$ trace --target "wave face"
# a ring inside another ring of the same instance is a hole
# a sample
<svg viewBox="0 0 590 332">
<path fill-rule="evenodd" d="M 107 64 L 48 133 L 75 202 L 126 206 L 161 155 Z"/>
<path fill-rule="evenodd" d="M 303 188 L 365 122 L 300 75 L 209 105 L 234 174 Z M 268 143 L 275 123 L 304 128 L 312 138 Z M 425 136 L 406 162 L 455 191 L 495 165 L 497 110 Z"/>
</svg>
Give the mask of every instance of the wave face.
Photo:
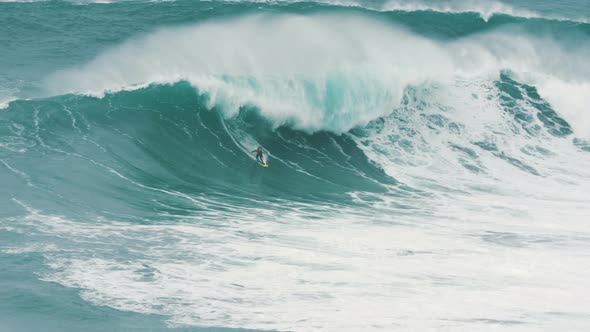
<svg viewBox="0 0 590 332">
<path fill-rule="evenodd" d="M 14 329 L 39 329 L 34 321 L 44 321 L 44 330 L 213 330 L 233 328 L 286 331 L 497 330 L 506 331 L 586 330 L 590 321 L 582 294 L 590 286 L 588 217 L 590 213 L 590 28 L 581 3 L 456 1 L 422 2 L 333 1 L 173 2 L 14 1 L 0 4 L 0 21 L 14 22 L 0 32 L 0 43 L 7 46 L 0 63 L 0 264 L 9 267 L 0 279 L 7 287 L 7 306 L 0 305 L 0 324 Z M 262 145 L 269 167 L 259 167 L 251 151 Z"/>
</svg>

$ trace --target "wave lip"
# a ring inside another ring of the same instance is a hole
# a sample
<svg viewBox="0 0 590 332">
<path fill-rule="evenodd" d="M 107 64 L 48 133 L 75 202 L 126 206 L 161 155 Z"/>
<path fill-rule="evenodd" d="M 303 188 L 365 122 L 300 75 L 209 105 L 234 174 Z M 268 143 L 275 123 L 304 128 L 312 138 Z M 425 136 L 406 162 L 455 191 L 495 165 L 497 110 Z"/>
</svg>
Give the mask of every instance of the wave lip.
<svg viewBox="0 0 590 332">
<path fill-rule="evenodd" d="M 242 106 L 254 106 L 277 127 L 283 125 L 310 131 L 326 130 L 341 133 L 393 112 L 399 106 L 405 88 L 433 83 L 452 87 L 456 80 L 496 80 L 502 70 L 509 70 L 522 77 L 522 81 L 537 86 L 542 94 L 547 94 L 560 113 L 586 118 L 576 107 L 574 111 L 562 111 L 558 107 L 568 107 L 569 103 L 561 102 L 562 97 L 552 94 L 549 87 L 557 85 L 577 95 L 587 90 L 590 67 L 585 56 L 588 49 L 583 45 L 572 48 L 565 42 L 531 36 L 518 30 L 502 29 L 447 42 L 434 41 L 411 33 L 389 23 L 369 19 L 361 15 L 267 15 L 246 16 L 236 19 L 216 21 L 181 28 L 161 30 L 141 39 L 131 40 L 102 54 L 86 65 L 59 72 L 48 79 L 48 94 L 80 93 L 101 96 L 105 93 L 142 88 L 152 83 L 167 84 L 182 81 L 191 82 L 199 92 L 208 98 L 208 107 L 219 107 L 227 117 L 236 116 Z M 568 59 L 565 67 L 560 59 Z"/>
<path fill-rule="evenodd" d="M 87 93 L 100 96 L 107 92 L 143 87 L 151 83 L 171 83 L 183 80 L 189 81 L 203 94 L 208 95 L 210 107 L 219 106 L 227 116 L 235 116 L 243 105 L 254 105 L 277 126 L 287 123 L 297 128 L 313 131 L 325 129 L 340 133 L 392 112 L 399 102 L 406 85 L 418 84 L 435 76 L 440 80 L 451 79 L 453 64 L 445 50 L 431 41 L 362 17 L 326 15 L 309 17 L 288 15 L 258 15 L 182 28 L 159 31 L 141 40 L 133 40 L 100 56 L 85 66 L 57 73 L 47 83 L 50 94 Z M 223 38 L 223 45 L 217 42 Z"/>
<path fill-rule="evenodd" d="M 3 98 L 5 99 L 0 100 L 0 110 L 7 108 L 10 104 L 12 102 L 18 100 L 18 98 L 14 97 L 9 97 L 7 98 Z"/>
</svg>

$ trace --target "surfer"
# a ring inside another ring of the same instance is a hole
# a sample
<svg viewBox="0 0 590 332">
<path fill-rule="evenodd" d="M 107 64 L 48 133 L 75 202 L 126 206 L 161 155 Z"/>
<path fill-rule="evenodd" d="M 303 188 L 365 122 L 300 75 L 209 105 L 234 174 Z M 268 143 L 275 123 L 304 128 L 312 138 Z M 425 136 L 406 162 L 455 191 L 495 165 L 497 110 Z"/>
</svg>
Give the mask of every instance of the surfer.
<svg viewBox="0 0 590 332">
<path fill-rule="evenodd" d="M 252 153 L 256 152 L 256 160 L 262 164 L 263 165 L 265 164 L 263 159 L 263 155 L 262 148 L 259 146 L 256 150 L 252 151 Z"/>
</svg>

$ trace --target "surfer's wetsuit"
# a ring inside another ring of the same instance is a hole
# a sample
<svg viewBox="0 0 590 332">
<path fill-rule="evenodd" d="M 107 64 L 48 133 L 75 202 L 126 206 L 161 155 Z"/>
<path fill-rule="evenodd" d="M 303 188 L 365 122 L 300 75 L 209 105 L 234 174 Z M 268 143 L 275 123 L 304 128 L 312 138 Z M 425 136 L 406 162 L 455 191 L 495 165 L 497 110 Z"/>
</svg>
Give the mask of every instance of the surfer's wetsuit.
<svg viewBox="0 0 590 332">
<path fill-rule="evenodd" d="M 256 152 L 256 160 L 262 164 L 265 164 L 263 158 L 263 156 L 262 149 L 259 147 L 255 150 L 251 152 Z"/>
</svg>

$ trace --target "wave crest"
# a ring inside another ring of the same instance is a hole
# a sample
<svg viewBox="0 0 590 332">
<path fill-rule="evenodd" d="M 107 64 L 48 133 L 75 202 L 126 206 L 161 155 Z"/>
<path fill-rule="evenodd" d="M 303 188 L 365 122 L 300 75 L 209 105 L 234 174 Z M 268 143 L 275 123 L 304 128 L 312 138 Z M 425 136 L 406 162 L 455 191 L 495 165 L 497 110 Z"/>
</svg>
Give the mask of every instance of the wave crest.
<svg viewBox="0 0 590 332">
<path fill-rule="evenodd" d="M 405 88 L 432 82 L 452 87 L 457 79 L 485 78 L 493 80 L 505 69 L 524 74 L 542 88 L 546 82 L 560 81 L 564 84 L 589 77 L 590 68 L 581 52 L 566 52 L 555 41 L 534 39 L 512 31 L 509 37 L 505 31 L 473 36 L 445 44 L 418 36 L 388 23 L 358 16 L 328 15 L 303 16 L 283 15 L 258 15 L 156 32 L 142 39 L 132 40 L 101 55 L 85 66 L 56 73 L 48 81 L 49 91 L 54 94 L 85 93 L 100 95 L 107 91 L 117 91 L 142 87 L 152 83 L 171 83 L 183 80 L 189 81 L 203 94 L 208 96 L 210 107 L 219 106 L 228 117 L 235 116 L 242 106 L 253 105 L 276 126 L 288 124 L 296 128 L 310 131 L 325 130 L 342 132 L 391 113 L 399 104 Z M 568 57 L 570 66 L 561 66 L 555 59 Z"/>
</svg>

